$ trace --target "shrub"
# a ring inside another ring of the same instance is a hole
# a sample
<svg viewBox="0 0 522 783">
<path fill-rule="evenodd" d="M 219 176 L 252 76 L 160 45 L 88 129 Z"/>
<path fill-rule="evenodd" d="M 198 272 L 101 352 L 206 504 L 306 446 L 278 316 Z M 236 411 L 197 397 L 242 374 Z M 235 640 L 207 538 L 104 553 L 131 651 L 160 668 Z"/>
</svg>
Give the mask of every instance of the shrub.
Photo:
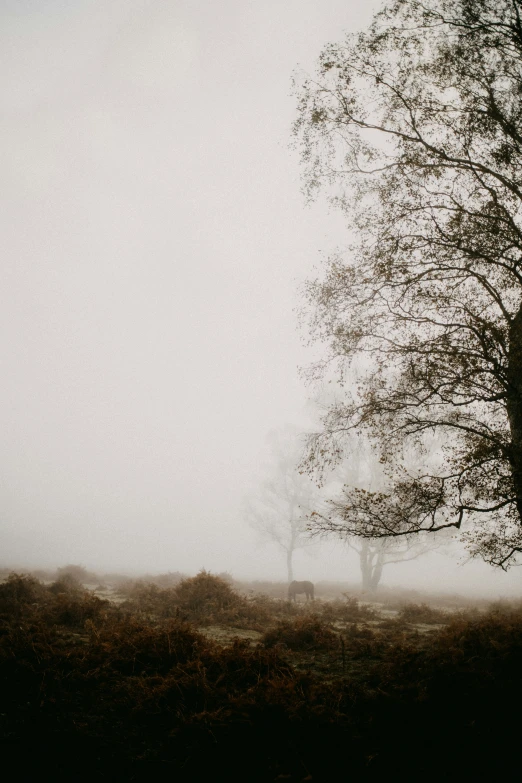
<svg viewBox="0 0 522 783">
<path fill-rule="evenodd" d="M 495 660 L 502 667 L 510 660 L 515 663 L 518 671 L 522 657 L 522 617 L 518 612 L 502 613 L 493 612 L 473 621 L 459 619 L 452 621 L 447 628 L 443 629 L 437 638 L 436 647 L 437 654 L 447 655 L 450 650 L 459 660 L 463 659 L 477 667 L 481 668 L 486 660 Z"/>
<path fill-rule="evenodd" d="M 182 580 L 175 590 L 176 600 L 181 609 L 193 615 L 205 615 L 230 609 L 241 601 L 241 597 L 234 592 L 229 582 L 218 576 L 213 575 L 203 570 L 197 576 Z"/>
<path fill-rule="evenodd" d="M 48 605 L 45 619 L 50 622 L 69 627 L 83 627 L 86 621 L 95 619 L 100 617 L 106 608 L 110 606 L 109 601 L 102 599 L 85 591 L 85 592 L 72 595 L 64 593 L 59 593 L 52 604 Z"/>
<path fill-rule="evenodd" d="M 125 586 L 121 592 L 127 595 L 127 599 L 121 607 L 149 618 L 165 619 L 172 617 L 200 625 L 219 624 L 231 625 L 236 627 L 258 629 L 269 620 L 268 612 L 254 601 L 239 595 L 226 580 L 202 570 L 197 576 L 183 579 L 175 588 L 160 589 L 157 585 L 138 582 Z"/>
<path fill-rule="evenodd" d="M 47 587 L 31 576 L 25 575 L 11 574 L 5 583 L 0 584 L 0 612 L 7 627 L 15 621 L 42 627 L 57 625 L 70 627 L 77 626 L 83 629 L 86 620 L 99 617 L 111 605 L 108 601 L 100 599 L 85 589 L 71 577 L 67 575 Z"/>
<path fill-rule="evenodd" d="M 92 656 L 99 658 L 103 666 L 126 675 L 142 675 L 146 673 L 150 675 L 166 674 L 174 666 L 196 658 L 205 650 L 212 648 L 213 643 L 200 634 L 189 624 L 173 620 L 155 626 L 134 617 L 126 617 L 116 614 L 111 621 L 102 623 L 88 622 L 86 627 L 90 631 Z"/>
<path fill-rule="evenodd" d="M 361 605 L 356 598 L 346 593 L 343 593 L 343 599 L 337 599 L 327 602 L 318 604 L 313 608 L 318 608 L 323 618 L 331 622 L 350 622 L 348 623 L 359 622 L 374 618 L 375 612 L 371 607 L 367 606 Z"/>
<path fill-rule="evenodd" d="M 270 618 L 285 619 L 294 618 L 309 614 L 309 609 L 308 604 L 301 602 L 295 602 L 287 600 L 287 598 L 275 598 L 262 593 L 254 594 L 248 598 L 249 603 L 262 611 Z M 316 607 L 316 603 L 312 606 Z"/>
<path fill-rule="evenodd" d="M 397 617 L 398 620 L 409 623 L 430 624 L 439 624 L 448 623 L 450 618 L 448 614 L 441 610 L 432 608 L 426 604 L 416 604 L 412 603 L 402 607 Z"/>
<path fill-rule="evenodd" d="M 28 606 L 45 601 L 47 594 L 46 588 L 34 577 L 24 574 L 11 573 L 5 582 L 0 585 L 0 612 L 8 614 L 18 614 L 23 611 L 27 610 Z"/>
<path fill-rule="evenodd" d="M 78 594 L 84 591 L 82 584 L 71 574 L 64 573 L 47 588 L 50 592 L 56 595 L 62 594 L 71 595 Z"/>
<path fill-rule="evenodd" d="M 309 650 L 328 649 L 338 646 L 339 642 L 338 636 L 332 628 L 315 616 L 304 616 L 292 621 L 282 621 L 274 628 L 266 632 L 261 639 L 261 643 L 267 648 L 283 645 L 292 650 Z"/>
<path fill-rule="evenodd" d="M 161 589 L 155 584 L 139 582 L 134 582 L 124 586 L 119 592 L 127 597 L 127 600 L 122 604 L 122 608 L 127 609 L 140 615 L 148 617 L 154 617 L 162 619 L 173 617 L 179 615 L 179 608 L 176 604 L 175 588 L 169 588 Z"/>
<path fill-rule="evenodd" d="M 235 592 L 230 583 L 221 577 L 213 575 L 203 570 L 195 577 L 184 579 L 174 590 L 175 600 L 183 617 L 193 622 L 204 624 L 221 623 L 241 627 L 258 629 L 260 625 L 268 621 L 268 613 L 261 607 Z"/>
<path fill-rule="evenodd" d="M 492 602 L 488 607 L 489 614 L 518 616 L 522 615 L 522 604 L 520 600 L 516 601 L 511 601 L 500 599 L 499 600 Z"/>
</svg>

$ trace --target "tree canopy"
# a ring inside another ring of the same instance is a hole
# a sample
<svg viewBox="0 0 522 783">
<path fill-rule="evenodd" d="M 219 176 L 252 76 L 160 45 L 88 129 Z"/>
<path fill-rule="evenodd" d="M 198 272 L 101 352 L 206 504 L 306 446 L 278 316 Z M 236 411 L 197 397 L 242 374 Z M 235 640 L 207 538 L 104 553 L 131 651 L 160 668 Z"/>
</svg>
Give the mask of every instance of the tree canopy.
<svg viewBox="0 0 522 783">
<path fill-rule="evenodd" d="M 352 242 L 329 258 L 320 277 L 306 284 L 304 310 L 313 338 L 326 344 L 325 358 L 309 369 L 312 379 L 334 376 L 344 382 L 346 398 L 330 407 L 319 431 L 310 439 L 305 466 L 318 471 L 341 458 L 345 433 L 364 429 L 372 439 L 387 470 L 387 490 L 376 493 L 348 487 L 329 518 L 317 517 L 312 525 L 321 530 L 377 539 L 456 527 L 473 552 L 493 564 L 508 567 L 522 548 L 522 0 L 397 0 L 386 5 L 366 32 L 323 49 L 315 77 L 297 75 L 299 113 L 293 133 L 303 161 L 305 189 L 311 199 L 321 189 L 347 217 Z M 441 444 L 438 469 L 422 466 L 422 452 L 431 437 Z M 417 471 L 406 470 L 401 455 L 414 447 L 419 454 Z"/>
</svg>

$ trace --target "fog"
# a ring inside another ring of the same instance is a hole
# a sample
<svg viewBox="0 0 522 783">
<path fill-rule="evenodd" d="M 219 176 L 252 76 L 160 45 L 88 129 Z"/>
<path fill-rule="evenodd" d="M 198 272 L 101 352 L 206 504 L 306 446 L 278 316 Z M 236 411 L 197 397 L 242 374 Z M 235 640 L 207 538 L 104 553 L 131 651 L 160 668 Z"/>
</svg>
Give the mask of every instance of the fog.
<svg viewBox="0 0 522 783">
<path fill-rule="evenodd" d="M 267 432 L 292 424 L 305 427 L 307 390 L 296 369 L 313 358 L 297 329 L 297 287 L 344 236 L 341 220 L 320 204 L 308 208 L 300 191 L 298 160 L 288 147 L 296 105 L 291 95 L 291 73 L 298 65 L 311 71 L 323 44 L 367 23 L 378 4 L 347 0 L 171 0 L 79 0 L 67 4 L 51 0 L 2 0 L 0 7 L 3 256 L 0 296 L 2 378 L 0 404 L 2 432 L 0 502 L 1 566 L 50 567 L 72 562 L 94 569 L 131 572 L 196 571 L 203 568 L 240 577 L 285 579 L 284 558 L 271 544 L 263 543 L 242 517 L 242 501 L 262 478 Z M 389 568 L 384 583 L 511 593 L 520 592 L 520 571 L 504 572 L 434 553 L 423 560 Z M 297 552 L 294 569 L 298 578 L 358 580 L 356 557 L 338 542 L 328 542 L 309 553 Z"/>
</svg>

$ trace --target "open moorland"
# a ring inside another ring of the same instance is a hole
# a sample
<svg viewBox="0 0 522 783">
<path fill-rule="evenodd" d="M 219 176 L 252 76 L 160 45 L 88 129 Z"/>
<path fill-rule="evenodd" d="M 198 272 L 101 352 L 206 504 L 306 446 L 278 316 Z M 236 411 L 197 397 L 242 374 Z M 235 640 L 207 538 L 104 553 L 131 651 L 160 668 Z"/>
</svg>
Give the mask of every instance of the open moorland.
<svg viewBox="0 0 522 783">
<path fill-rule="evenodd" d="M 55 574 L 5 574 L 0 589 L 0 661 L 2 696 L 0 723 L 4 764 L 12 763 L 19 779 L 50 777 L 61 780 L 160 781 L 308 781 L 459 778 L 465 780 L 512 773 L 518 763 L 519 722 L 516 716 L 522 690 L 522 602 L 489 604 L 451 596 L 384 590 L 365 600 L 337 584 L 318 584 L 316 601 L 288 602 L 283 584 L 246 584 L 204 572 L 189 578 L 176 573 L 137 581 L 114 577 L 92 584 L 92 575 L 66 567 Z"/>
</svg>

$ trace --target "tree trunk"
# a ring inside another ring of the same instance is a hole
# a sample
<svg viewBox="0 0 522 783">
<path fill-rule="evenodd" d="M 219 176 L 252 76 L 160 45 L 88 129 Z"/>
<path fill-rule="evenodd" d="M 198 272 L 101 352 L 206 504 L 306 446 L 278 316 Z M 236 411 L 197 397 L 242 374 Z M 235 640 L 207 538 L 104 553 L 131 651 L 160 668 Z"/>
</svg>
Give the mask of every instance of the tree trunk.
<svg viewBox="0 0 522 783">
<path fill-rule="evenodd" d="M 361 549 L 359 553 L 362 581 L 362 591 L 373 592 L 373 570 L 374 572 L 373 564 L 374 554 L 371 548 L 369 540 L 362 540 Z"/>
<path fill-rule="evenodd" d="M 368 540 L 363 540 L 359 552 L 362 581 L 362 591 L 375 592 L 380 582 L 384 565 L 384 553 L 378 546 L 373 548 Z"/>
<path fill-rule="evenodd" d="M 287 556 L 286 560 L 287 566 L 287 571 L 288 583 L 290 583 L 294 580 L 293 573 L 293 549 L 287 549 Z"/>
<path fill-rule="evenodd" d="M 362 573 L 362 592 L 372 592 L 371 583 L 371 574 L 369 570 L 365 569 Z"/>
<path fill-rule="evenodd" d="M 369 562 L 369 542 L 364 540 L 363 539 L 359 553 L 362 582 L 362 591 L 370 591 L 371 568 Z"/>
<path fill-rule="evenodd" d="M 507 402 L 507 408 L 512 442 L 509 456 L 511 467 L 518 513 L 522 523 L 522 307 L 513 320 L 510 328 L 508 362 L 508 382 L 509 386 Z"/>
<path fill-rule="evenodd" d="M 371 593 L 376 591 L 381 579 L 384 563 L 384 552 L 378 552 L 376 561 L 373 566 L 371 577 L 370 587 Z"/>
</svg>

